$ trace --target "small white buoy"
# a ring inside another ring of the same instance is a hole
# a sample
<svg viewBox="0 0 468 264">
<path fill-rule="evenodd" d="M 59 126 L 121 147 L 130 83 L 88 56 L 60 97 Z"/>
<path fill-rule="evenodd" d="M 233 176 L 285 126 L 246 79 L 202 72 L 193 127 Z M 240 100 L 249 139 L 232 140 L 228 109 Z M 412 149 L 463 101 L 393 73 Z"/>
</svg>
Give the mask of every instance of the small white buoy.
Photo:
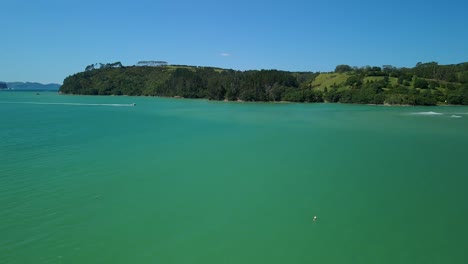
<svg viewBox="0 0 468 264">
<path fill-rule="evenodd" d="M 314 216 L 313 219 L 314 222 L 318 221 L 317 220 L 317 216 Z"/>
</svg>

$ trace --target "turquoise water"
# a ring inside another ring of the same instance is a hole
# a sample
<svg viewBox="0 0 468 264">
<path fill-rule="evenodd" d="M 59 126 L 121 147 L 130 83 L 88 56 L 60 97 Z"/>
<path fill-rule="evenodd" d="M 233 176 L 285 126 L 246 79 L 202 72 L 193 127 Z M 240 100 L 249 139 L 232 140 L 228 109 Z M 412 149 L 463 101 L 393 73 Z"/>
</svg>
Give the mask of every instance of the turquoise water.
<svg viewBox="0 0 468 264">
<path fill-rule="evenodd" d="M 52 93 L 0 92 L 0 263 L 339 263 L 468 263 L 468 107 L 394 107 L 328 104 L 302 104 L 232 103 L 158 98 L 67 96 Z M 311 221 L 315 214 L 318 222 Z"/>
</svg>

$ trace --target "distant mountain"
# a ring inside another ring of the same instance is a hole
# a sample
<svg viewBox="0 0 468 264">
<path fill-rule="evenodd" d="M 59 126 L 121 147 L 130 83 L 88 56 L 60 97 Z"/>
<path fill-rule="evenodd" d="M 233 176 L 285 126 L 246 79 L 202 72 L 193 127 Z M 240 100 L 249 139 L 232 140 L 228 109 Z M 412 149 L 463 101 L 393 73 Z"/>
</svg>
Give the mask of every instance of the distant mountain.
<svg viewBox="0 0 468 264">
<path fill-rule="evenodd" d="M 2 82 L 0 82 L 0 89 L 7 89 L 8 87 L 6 83 Z"/>
<path fill-rule="evenodd" d="M 58 91 L 61 85 L 59 84 L 52 83 L 48 84 L 44 84 L 35 82 L 7 82 L 5 83 L 7 87 L 3 89 L 20 90 L 39 90 L 54 91 Z M 0 89 L 2 89 L 2 88 L 1 81 L 0 84 Z"/>
</svg>

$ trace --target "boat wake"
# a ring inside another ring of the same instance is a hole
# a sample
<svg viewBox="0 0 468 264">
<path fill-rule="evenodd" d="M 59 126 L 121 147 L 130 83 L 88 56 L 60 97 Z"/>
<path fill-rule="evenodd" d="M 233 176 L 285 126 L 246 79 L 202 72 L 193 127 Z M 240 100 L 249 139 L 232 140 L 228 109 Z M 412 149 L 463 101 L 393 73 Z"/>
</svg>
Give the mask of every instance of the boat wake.
<svg viewBox="0 0 468 264">
<path fill-rule="evenodd" d="M 28 104 L 47 105 L 63 105 L 82 106 L 102 106 L 121 107 L 132 107 L 137 105 L 135 103 L 129 104 L 107 104 L 87 103 L 63 103 L 43 102 L 0 102 L 0 103 L 13 104 Z"/>
<path fill-rule="evenodd" d="M 434 115 L 444 115 L 441 113 L 430 111 L 427 112 L 415 112 L 411 114 L 416 115 L 429 115 L 427 116 Z"/>
<path fill-rule="evenodd" d="M 428 116 L 444 116 L 452 118 L 460 118 L 464 117 L 461 115 L 465 115 L 465 113 L 441 113 L 437 112 L 430 111 L 426 112 L 414 112 L 409 114 L 411 115 Z"/>
</svg>

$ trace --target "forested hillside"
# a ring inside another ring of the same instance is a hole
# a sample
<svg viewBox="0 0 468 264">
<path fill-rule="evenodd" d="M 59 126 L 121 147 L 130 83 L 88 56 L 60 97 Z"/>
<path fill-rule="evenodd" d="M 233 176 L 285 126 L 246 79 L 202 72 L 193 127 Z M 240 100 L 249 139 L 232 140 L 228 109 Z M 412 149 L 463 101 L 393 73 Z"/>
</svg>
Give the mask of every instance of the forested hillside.
<svg viewBox="0 0 468 264">
<path fill-rule="evenodd" d="M 59 91 L 66 94 L 155 96 L 177 96 L 189 98 L 204 98 L 216 100 L 319 102 L 332 102 L 370 104 L 402 104 L 407 105 L 468 104 L 468 63 L 452 65 L 439 65 L 435 62 L 419 63 L 413 68 L 398 68 L 391 65 L 358 67 L 352 67 L 348 65 L 338 65 L 333 73 L 291 72 L 274 70 L 240 71 L 208 67 L 200 67 L 177 65 L 150 67 L 126 67 L 97 69 L 78 73 L 66 78 Z"/>
</svg>

